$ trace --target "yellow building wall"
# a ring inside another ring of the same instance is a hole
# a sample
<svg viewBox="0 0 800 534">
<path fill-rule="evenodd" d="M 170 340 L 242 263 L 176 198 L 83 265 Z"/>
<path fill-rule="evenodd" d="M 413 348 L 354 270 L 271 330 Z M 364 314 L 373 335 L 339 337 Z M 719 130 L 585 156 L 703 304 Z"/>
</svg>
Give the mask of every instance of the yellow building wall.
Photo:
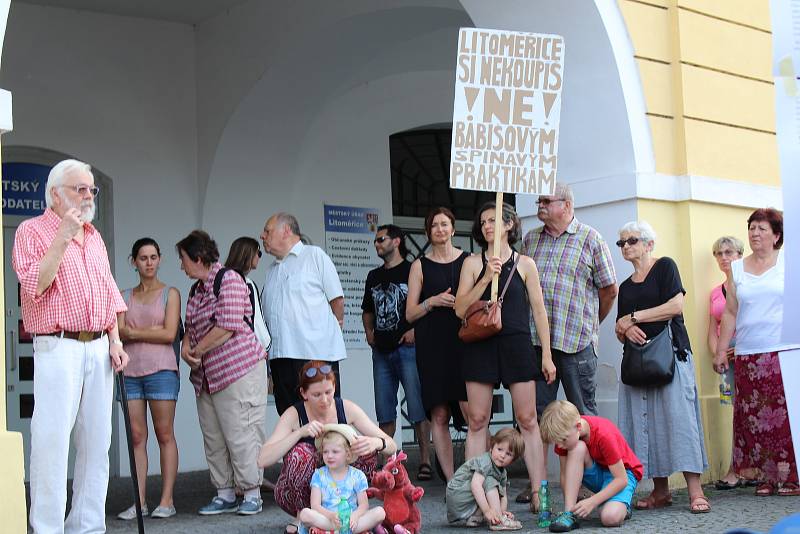
<svg viewBox="0 0 800 534">
<path fill-rule="evenodd" d="M 6 364 L 5 343 L 0 343 L 0 352 L 3 364 L 0 368 L 0 386 L 2 390 L 0 397 L 0 517 L 2 521 L 1 532 L 11 534 L 21 534 L 27 532 L 26 502 L 24 480 L 24 465 L 22 436 L 19 432 L 7 432 L 6 401 Z M 4 311 L 4 286 L 0 283 L 0 305 Z M 0 325 L 5 333 L 5 313 L 1 313 Z M 0 261 L 0 280 L 4 279 L 4 266 Z M 2 250 L 3 237 L 0 232 L 0 250 Z M 0 211 L 0 227 L 2 227 L 2 215 Z"/>
<path fill-rule="evenodd" d="M 771 38 L 768 0 L 617 0 L 633 44 L 643 88 L 658 173 L 675 176 L 699 176 L 724 180 L 719 187 L 730 187 L 729 181 L 766 186 L 780 186 L 771 70 Z M 638 216 L 652 224 L 658 235 L 656 255 L 673 257 L 678 264 L 687 294 L 683 312 L 692 344 L 710 469 L 704 476 L 706 483 L 726 473 L 730 461 L 732 430 L 732 408 L 719 405 L 718 375 L 712 370 L 707 342 L 709 292 L 724 279 L 711 253 L 711 245 L 721 235 L 735 235 L 747 244 L 746 219 L 753 209 L 694 201 L 671 202 L 639 199 Z M 681 475 L 671 477 L 671 484 L 684 485 Z"/>
</svg>

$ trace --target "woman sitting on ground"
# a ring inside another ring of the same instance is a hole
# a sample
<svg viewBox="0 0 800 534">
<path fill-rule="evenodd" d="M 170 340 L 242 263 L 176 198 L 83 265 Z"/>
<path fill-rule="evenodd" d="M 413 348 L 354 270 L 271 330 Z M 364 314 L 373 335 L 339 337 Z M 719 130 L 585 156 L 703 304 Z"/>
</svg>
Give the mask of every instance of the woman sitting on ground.
<svg viewBox="0 0 800 534">
<path fill-rule="evenodd" d="M 283 458 L 283 465 L 276 485 L 275 496 L 276 503 L 293 518 L 287 526 L 284 533 L 294 534 L 298 531 L 299 513 L 305 508 L 309 508 L 311 492 L 310 482 L 315 469 L 321 466 L 315 445 L 315 439 L 323 434 L 323 425 L 330 423 L 350 424 L 362 435 L 355 437 L 351 445 L 351 450 L 358 458 L 352 466 L 363 471 L 369 481 L 377 465 L 377 452 L 389 457 L 397 451 L 396 443 L 375 424 L 359 406 L 351 401 L 334 397 L 335 377 L 331 364 L 321 361 L 310 361 L 303 366 L 299 374 L 299 393 L 303 400 L 288 408 L 281 416 L 273 433 L 262 447 L 258 457 L 259 468 L 269 467 Z"/>
</svg>

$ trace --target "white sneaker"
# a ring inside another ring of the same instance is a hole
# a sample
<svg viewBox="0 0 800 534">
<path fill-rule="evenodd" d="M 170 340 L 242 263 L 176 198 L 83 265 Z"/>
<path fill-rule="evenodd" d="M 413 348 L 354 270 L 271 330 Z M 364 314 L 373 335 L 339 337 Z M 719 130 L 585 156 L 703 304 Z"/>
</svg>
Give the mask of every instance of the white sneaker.
<svg viewBox="0 0 800 534">
<path fill-rule="evenodd" d="M 168 518 L 176 515 L 176 510 L 174 506 L 165 507 L 163 506 L 157 506 L 150 515 L 151 518 Z"/>
<path fill-rule="evenodd" d="M 136 519 L 136 508 L 135 504 L 127 509 L 119 513 L 117 516 L 118 519 L 128 521 Z M 148 508 L 145 503 L 142 507 L 142 516 L 148 516 L 149 514 Z"/>
</svg>

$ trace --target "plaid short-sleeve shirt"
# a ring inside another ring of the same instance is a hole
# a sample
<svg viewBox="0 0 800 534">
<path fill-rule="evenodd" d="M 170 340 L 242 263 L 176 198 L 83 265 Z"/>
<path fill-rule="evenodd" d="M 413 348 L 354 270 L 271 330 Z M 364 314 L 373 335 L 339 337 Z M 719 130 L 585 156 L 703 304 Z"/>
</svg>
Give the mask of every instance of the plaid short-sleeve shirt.
<svg viewBox="0 0 800 534">
<path fill-rule="evenodd" d="M 54 280 L 42 294 L 37 296 L 36 292 L 40 273 L 40 263 L 56 237 L 62 219 L 49 207 L 42 215 L 24 221 L 18 227 L 12 252 L 12 264 L 20 283 L 21 308 L 25 330 L 37 334 L 50 334 L 61 330 L 98 332 L 111 329 L 116 323 L 117 313 L 124 312 L 127 308 L 111 273 L 106 247 L 100 234 L 94 226 L 88 223 L 84 224 L 84 241 L 82 245 L 74 239 L 69 242 L 60 262 Z"/>
<path fill-rule="evenodd" d="M 245 314 L 252 319 L 252 312 L 248 288 L 242 276 L 232 270 L 227 271 L 223 276 L 218 299 L 214 294 L 213 287 L 215 278 L 222 264 L 213 264 L 206 280 L 202 281 L 189 299 L 186 312 L 186 328 L 191 346 L 196 346 L 215 326 L 234 332 L 232 336 L 220 346 L 203 355 L 200 367 L 191 371 L 190 378 L 198 397 L 203 389 L 213 394 L 225 388 L 245 375 L 261 360 L 266 359 L 266 351 L 258 341 L 253 331 L 244 321 Z"/>
<path fill-rule="evenodd" d="M 551 348 L 567 353 L 576 353 L 592 343 L 596 350 L 599 326 L 599 297 L 598 290 L 616 283 L 615 270 L 607 244 L 597 231 L 574 218 L 566 230 L 558 238 L 548 234 L 543 226 L 528 232 L 524 239 L 522 252 L 533 258 L 538 268 L 550 330 Z M 532 337 L 535 345 L 541 344 L 532 323 Z"/>
</svg>

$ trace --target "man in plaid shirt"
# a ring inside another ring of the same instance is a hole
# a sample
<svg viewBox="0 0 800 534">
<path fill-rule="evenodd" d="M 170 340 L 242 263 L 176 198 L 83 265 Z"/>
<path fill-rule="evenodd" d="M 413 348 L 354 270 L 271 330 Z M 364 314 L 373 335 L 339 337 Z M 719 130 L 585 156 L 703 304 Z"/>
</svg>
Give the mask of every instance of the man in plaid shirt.
<svg viewBox="0 0 800 534">
<path fill-rule="evenodd" d="M 522 252 L 533 258 L 539 271 L 550 328 L 551 345 L 557 370 L 556 380 L 549 386 L 543 379 L 537 382 L 537 408 L 540 414 L 548 404 L 556 399 L 559 383 L 563 385 L 568 400 L 577 406 L 582 415 L 597 415 L 595 396 L 596 351 L 599 325 L 611 309 L 618 291 L 615 272 L 609 249 L 603 238 L 595 229 L 578 221 L 574 215 L 572 190 L 565 184 L 558 184 L 554 196 L 542 196 L 537 201 L 538 209 L 537 216 L 545 225 L 528 232 L 524 239 Z M 539 342 L 535 331 L 532 327 L 533 343 L 540 352 Z"/>
<path fill-rule="evenodd" d="M 117 314 L 127 309 L 111 273 L 107 252 L 99 232 L 91 223 L 95 213 L 95 199 L 98 191 L 89 165 L 75 160 L 64 160 L 53 167 L 48 177 L 45 193 L 47 209 L 42 215 L 22 222 L 16 232 L 12 258 L 13 267 L 19 279 L 23 321 L 26 330 L 34 334 L 34 410 L 31 427 L 30 490 L 31 496 L 30 523 L 34 533 L 77 532 L 105 532 L 105 505 L 109 468 L 108 450 L 111 444 L 113 371 L 121 371 L 128 361 L 118 334 Z M 67 467 L 71 431 L 76 448 L 72 508 L 65 522 Z"/>
<path fill-rule="evenodd" d="M 536 383 L 537 411 L 540 415 L 546 406 L 556 399 L 559 383 L 563 385 L 567 399 L 574 404 L 582 415 L 598 415 L 595 400 L 598 332 L 600 323 L 610 311 L 618 291 L 615 272 L 609 249 L 601 235 L 593 228 L 575 219 L 573 194 L 568 185 L 558 183 L 553 196 L 541 196 L 537 201 L 537 216 L 545 225 L 526 233 L 521 252 L 533 258 L 538 268 L 550 330 L 550 338 L 553 358 L 557 371 L 556 381 L 548 385 L 542 376 Z M 535 329 L 532 324 L 532 341 L 541 360 L 541 349 Z M 517 499 L 526 503 L 531 498 L 524 492 Z"/>
</svg>

